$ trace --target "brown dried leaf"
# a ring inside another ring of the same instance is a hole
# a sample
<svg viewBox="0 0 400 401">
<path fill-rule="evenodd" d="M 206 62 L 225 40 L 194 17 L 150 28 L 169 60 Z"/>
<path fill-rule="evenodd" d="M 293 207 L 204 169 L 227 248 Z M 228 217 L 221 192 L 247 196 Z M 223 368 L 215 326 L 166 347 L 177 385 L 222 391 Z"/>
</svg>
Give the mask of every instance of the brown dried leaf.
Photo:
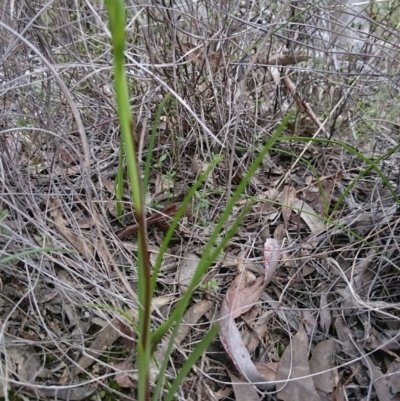
<svg viewBox="0 0 400 401">
<path fill-rule="evenodd" d="M 117 384 L 124 388 L 135 388 L 136 386 L 134 382 L 130 379 L 128 371 L 132 371 L 132 362 L 130 359 L 126 359 L 128 360 L 122 361 L 114 365 L 114 369 L 118 372 L 115 377 Z"/>
<path fill-rule="evenodd" d="M 392 394 L 399 393 L 400 393 L 400 362 L 394 361 L 389 365 L 387 372 L 387 374 L 390 378 L 390 383 L 392 387 Z"/>
<path fill-rule="evenodd" d="M 235 396 L 235 401 L 260 401 L 260 397 L 257 391 L 253 385 L 249 383 L 245 383 L 230 372 L 229 371 L 229 376 L 230 376 L 233 389 Z"/>
<path fill-rule="evenodd" d="M 253 307 L 259 300 L 264 288 L 263 286 L 264 280 L 262 277 L 255 278 L 254 274 L 246 270 L 244 273 L 237 275 L 226 293 L 226 304 L 233 318 L 239 317 Z"/>
<path fill-rule="evenodd" d="M 344 354 L 350 359 L 359 356 L 359 351 L 351 340 L 352 336 L 352 333 L 349 327 L 345 324 L 344 319 L 340 316 L 336 317 L 334 325 L 339 339 L 339 343 L 341 347 Z M 355 362 L 349 365 L 349 366 L 356 378 L 356 379 L 361 386 L 368 387 L 369 383 L 369 379 L 367 375 L 366 370 L 362 365 L 360 361 L 356 360 Z"/>
<path fill-rule="evenodd" d="M 320 312 L 319 316 L 321 328 L 327 333 L 332 323 L 331 312 L 328 308 L 328 295 L 326 292 L 322 292 L 320 302 Z"/>
<path fill-rule="evenodd" d="M 134 339 L 135 337 L 135 333 L 131 327 L 124 322 L 120 320 L 116 319 L 115 324 L 116 322 L 116 326 L 121 332 L 125 336 L 122 336 L 122 341 L 126 349 L 132 354 L 134 347 L 135 343 Z"/>
<path fill-rule="evenodd" d="M 184 256 L 181 260 L 178 270 L 179 271 L 178 282 L 182 289 L 186 290 L 190 283 L 198 266 L 200 259 L 196 254 L 189 252 L 184 255 Z"/>
<path fill-rule="evenodd" d="M 243 343 L 251 355 L 256 350 L 260 343 L 259 339 L 251 329 L 250 331 L 247 327 L 242 333 L 242 337 Z"/>
<path fill-rule="evenodd" d="M 183 318 L 182 324 L 179 329 L 179 332 L 176 338 L 175 342 L 178 346 L 182 342 L 184 338 L 186 338 L 192 325 L 196 324 L 200 318 L 214 306 L 214 302 L 205 300 L 197 303 L 190 307 L 186 312 Z"/>
<path fill-rule="evenodd" d="M 79 161 L 79 156 L 74 152 L 72 152 L 68 149 L 64 147 L 60 146 L 59 149 L 59 158 L 63 165 L 67 166 L 68 165 L 75 163 Z"/>
<path fill-rule="evenodd" d="M 28 346 L 8 346 L 6 352 L 6 357 L 8 369 L 9 369 L 19 376 L 19 377 L 22 382 L 34 382 L 41 369 L 42 365 L 39 355 L 35 351 L 34 349 Z"/>
<path fill-rule="evenodd" d="M 71 167 L 65 168 L 59 165 L 58 165 L 52 170 L 51 174 L 57 176 L 66 176 L 64 175 L 70 176 L 79 174 L 81 172 L 82 168 L 80 165 L 76 165 Z M 50 168 L 50 163 L 45 162 L 47 163 Z M 94 164 L 92 160 L 90 164 Z M 42 176 L 42 174 L 38 174 L 38 176 Z"/>
<path fill-rule="evenodd" d="M 313 209 L 306 203 L 304 201 L 296 200 L 293 204 L 294 211 L 299 214 L 304 221 L 310 229 L 312 233 L 322 229 L 325 227 L 323 221 Z"/>
<path fill-rule="evenodd" d="M 152 309 L 157 308 L 161 308 L 172 303 L 175 299 L 175 296 L 173 295 L 162 295 L 164 296 L 160 296 L 153 299 L 152 304 Z"/>
<path fill-rule="evenodd" d="M 272 362 L 265 364 L 266 363 L 257 362 L 259 363 L 255 363 L 255 365 L 257 369 L 260 374 L 271 382 L 275 382 L 277 379 L 277 375 L 279 366 L 279 362 Z"/>
<path fill-rule="evenodd" d="M 181 43 L 180 46 L 183 52 L 185 52 L 185 56 L 187 57 L 194 63 L 201 68 L 203 66 L 207 57 L 211 67 L 214 70 L 218 69 L 222 59 L 223 54 L 220 50 L 209 55 L 207 55 L 206 50 L 203 46 L 196 46 L 190 43 Z M 226 57 L 226 62 L 228 62 L 229 57 Z"/>
<path fill-rule="evenodd" d="M 322 229 L 324 225 L 323 221 L 313 209 L 312 207 L 302 200 L 297 199 L 290 191 L 288 194 L 283 191 L 277 196 L 277 200 L 286 206 L 286 203 L 289 202 L 292 209 L 290 211 L 292 210 L 299 215 L 308 226 L 312 233 Z M 284 213 L 284 209 L 288 209 L 283 207 L 282 208 L 282 213 Z M 268 198 L 271 194 L 267 195 Z"/>
<path fill-rule="evenodd" d="M 302 277 L 304 278 L 308 276 L 309 275 L 313 274 L 315 271 L 315 266 L 309 264 L 305 264 L 302 269 Z"/>
<path fill-rule="evenodd" d="M 179 331 L 176 337 L 175 342 L 176 346 L 179 346 L 181 343 L 187 336 L 189 332 L 192 325 L 196 324 L 199 319 L 213 307 L 214 302 L 204 300 L 197 303 L 190 307 L 186 312 L 183 318 L 182 324 L 179 328 Z M 167 349 L 166 339 L 159 344 L 157 349 L 154 354 L 154 357 L 151 362 L 151 374 L 150 378 L 151 382 L 155 382 L 158 372 L 160 363 L 164 360 Z"/>
<path fill-rule="evenodd" d="M 312 176 L 307 177 L 307 187 L 301 190 L 302 195 L 301 199 L 311 206 L 320 216 L 326 215 L 326 212 L 330 203 L 331 197 L 331 193 L 336 181 L 340 181 L 343 175 L 342 170 L 337 173 L 332 175 L 321 177 L 318 180 L 313 178 Z"/>
<path fill-rule="evenodd" d="M 115 192 L 115 186 L 116 186 L 115 182 L 107 178 L 100 176 L 99 177 L 99 178 L 101 182 L 104 187 L 110 194 L 114 194 Z"/>
<path fill-rule="evenodd" d="M 279 380 L 284 380 L 296 378 L 302 378 L 299 380 L 291 381 L 277 384 L 278 398 L 285 401 L 320 401 L 320 397 L 315 388 L 314 383 L 311 377 L 307 377 L 310 373 L 310 369 L 308 361 L 308 338 L 304 328 L 301 324 L 297 333 L 292 340 L 290 345 L 285 350 L 280 362 L 277 378 Z"/>
<path fill-rule="evenodd" d="M 285 229 L 283 224 L 279 224 L 276 228 L 273 236 L 278 242 L 282 243 L 284 239 L 285 239 L 287 234 L 286 235 Z"/>
<path fill-rule="evenodd" d="M 280 248 L 278 242 L 272 239 L 267 239 L 264 246 L 265 277 L 254 280 L 254 276 L 245 269 L 243 261 L 246 253 L 242 254 L 239 260 L 238 267 L 239 274 L 235 279 L 229 288 L 221 306 L 220 316 L 220 325 L 221 327 L 219 335 L 221 342 L 237 369 L 248 382 L 257 383 L 257 386 L 266 390 L 270 390 L 275 386 L 268 381 L 258 372 L 246 347 L 244 346 L 242 338 L 234 320 L 234 318 L 249 310 L 258 298 L 254 298 L 256 293 L 260 296 L 263 290 L 272 278 L 277 267 L 280 256 Z"/>
<path fill-rule="evenodd" d="M 334 400 L 337 401 L 345 401 L 348 399 L 346 395 L 345 397 L 345 391 L 341 382 L 340 381 L 334 392 Z"/>
<path fill-rule="evenodd" d="M 333 340 L 325 340 L 318 343 L 314 350 L 313 355 L 310 361 L 310 373 L 317 373 L 332 369 L 332 363 L 334 355 L 335 349 Z M 335 375 L 333 370 L 319 374 L 319 375 L 313 377 L 315 388 L 322 392 L 326 394 L 332 393 L 334 388 L 334 379 Z"/>
<path fill-rule="evenodd" d="M 112 324 L 109 324 L 104 328 L 97 333 L 94 340 L 88 349 L 86 349 L 85 354 L 79 359 L 78 364 L 80 368 L 79 372 L 83 371 L 93 364 L 96 360 L 102 356 L 103 352 L 111 347 L 120 336 L 120 333 L 115 328 L 116 325 L 118 325 L 119 320 L 115 319 Z"/>
<path fill-rule="evenodd" d="M 369 375 L 379 400 L 382 401 L 400 401 L 400 395 L 395 393 L 396 391 L 392 384 L 391 379 L 391 375 L 384 375 L 380 369 L 376 366 L 370 357 L 365 355 L 362 361 L 363 365 L 366 367 L 368 375 Z"/>
<path fill-rule="evenodd" d="M 102 329 L 96 334 L 94 339 L 89 348 L 85 350 L 85 354 L 79 359 L 78 364 L 80 368 L 79 372 L 86 370 L 90 366 L 103 354 L 104 350 L 109 349 L 121 335 L 121 331 L 119 330 L 120 320 L 116 317 L 112 322 Z M 136 316 L 136 311 L 131 309 L 128 313 L 132 316 Z M 63 377 L 63 380 L 68 380 L 67 377 Z M 128 335 L 132 332 L 127 332 L 126 335 Z M 65 372 L 69 373 L 67 370 Z"/>
<path fill-rule="evenodd" d="M 232 393 L 232 389 L 229 387 L 225 387 L 221 388 L 212 394 L 212 399 L 215 401 L 216 401 L 222 400 L 228 397 Z"/>
<path fill-rule="evenodd" d="M 72 230 L 68 228 L 62 216 L 60 211 L 61 207 L 59 199 L 55 199 L 49 202 L 51 209 L 50 214 L 53 219 L 56 230 L 85 258 L 90 259 L 94 252 L 93 247 L 87 239 L 82 236 L 77 236 Z"/>
<path fill-rule="evenodd" d="M 286 185 L 283 190 L 282 192 L 282 196 L 281 200 L 283 204 L 282 209 L 282 215 L 284 222 L 284 226 L 286 230 L 287 230 L 290 218 L 292 211 L 292 207 L 295 202 L 296 198 L 296 191 L 294 187 Z"/>
<path fill-rule="evenodd" d="M 311 56 L 297 55 L 293 55 L 293 56 L 285 54 L 276 54 L 266 58 L 260 58 L 257 61 L 258 64 L 275 65 L 283 66 L 287 65 L 296 64 L 300 62 L 306 61 L 311 58 L 309 57 Z"/>
<path fill-rule="evenodd" d="M 186 57 L 187 57 L 193 62 L 197 65 L 200 66 L 204 63 L 204 51 L 201 46 L 196 46 L 188 42 L 189 43 L 181 43 L 180 46 Z"/>
</svg>

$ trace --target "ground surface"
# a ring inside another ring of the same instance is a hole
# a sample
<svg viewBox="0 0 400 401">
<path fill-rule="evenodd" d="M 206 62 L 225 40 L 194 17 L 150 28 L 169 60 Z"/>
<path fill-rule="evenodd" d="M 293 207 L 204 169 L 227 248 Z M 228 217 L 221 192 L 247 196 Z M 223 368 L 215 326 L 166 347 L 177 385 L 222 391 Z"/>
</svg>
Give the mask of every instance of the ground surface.
<svg viewBox="0 0 400 401">
<path fill-rule="evenodd" d="M 254 395 L 254 399 L 312 400 L 400 400 L 399 332 L 399 228 L 400 46 L 398 6 L 389 2 L 349 9 L 342 5 L 295 1 L 279 16 L 283 2 L 226 4 L 206 2 L 140 4 L 131 0 L 128 4 L 127 68 L 138 160 L 145 159 L 158 105 L 167 93 L 171 94 L 158 123 L 146 200 L 151 261 L 155 260 L 171 217 L 197 178 L 217 154 L 224 158 L 194 197 L 165 254 L 154 302 L 154 328 L 169 315 L 232 193 L 288 110 L 294 116 L 250 181 L 226 225 L 227 230 L 249 200 L 254 203 L 237 232 L 192 299 L 167 372 L 172 378 L 217 315 L 240 262 L 256 275 L 263 274 L 262 251 L 266 237 L 278 239 L 283 252 L 277 273 L 253 309 L 235 320 L 253 360 L 269 366 L 276 378 L 308 376 L 270 395 Z M 1 109 L 0 162 L 0 395 L 14 400 L 31 399 L 93 400 L 136 399 L 136 345 L 134 332 L 117 311 L 135 311 L 137 287 L 137 254 L 134 209 L 125 183 L 123 220 L 117 220 L 114 191 L 121 143 L 112 83 L 112 60 L 106 14 L 101 2 L 59 0 L 51 2 L 3 2 L 1 7 L 0 105 Z M 218 339 L 191 372 L 177 395 L 178 399 L 250 399 L 232 386 L 229 372 L 239 375 Z M 311 378 L 311 373 L 328 372 Z M 162 344 L 156 355 L 163 356 Z"/>
</svg>

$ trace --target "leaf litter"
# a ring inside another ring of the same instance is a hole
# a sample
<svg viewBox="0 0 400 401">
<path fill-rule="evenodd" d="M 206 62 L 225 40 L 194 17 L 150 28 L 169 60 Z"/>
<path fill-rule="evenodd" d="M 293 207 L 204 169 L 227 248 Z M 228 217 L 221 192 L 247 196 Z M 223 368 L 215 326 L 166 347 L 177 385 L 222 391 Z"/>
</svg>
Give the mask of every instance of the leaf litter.
<svg viewBox="0 0 400 401">
<path fill-rule="evenodd" d="M 308 136 L 309 142 L 287 140 L 276 143 L 232 212 L 231 220 L 251 198 L 254 206 L 207 278 L 215 280 L 216 288 L 198 288 L 186 314 L 167 373 L 173 378 L 186 356 L 212 322 L 220 320 L 219 308 L 228 295 L 234 315 L 235 338 L 245 347 L 254 370 L 273 387 L 270 395 L 249 383 L 226 357 L 223 364 L 212 359 L 213 353 L 206 353 L 189 375 L 178 396 L 184 399 L 233 399 L 293 398 L 297 396 L 333 400 L 396 400 L 399 396 L 399 248 L 398 173 L 398 117 L 391 109 L 393 85 L 379 92 L 379 85 L 395 84 L 396 75 L 378 76 L 384 64 L 373 65 L 373 79 L 358 69 L 350 86 L 346 74 L 353 66 L 340 67 L 324 60 L 327 78 L 317 65 L 322 59 L 311 43 L 302 46 L 302 35 L 313 40 L 309 20 L 318 21 L 321 10 L 304 9 L 304 21 L 294 22 L 282 38 L 275 35 L 270 49 L 257 58 L 242 51 L 266 35 L 247 22 L 263 11 L 253 2 L 250 10 L 220 11 L 235 34 L 226 42 L 218 36 L 197 42 L 186 33 L 198 26 L 199 19 L 188 12 L 176 21 L 160 7 L 150 8 L 147 17 L 152 21 L 167 20 L 168 24 L 157 24 L 159 34 L 146 37 L 149 43 L 128 42 L 127 58 L 134 54 L 144 66 L 156 61 L 152 74 L 175 89 L 193 114 L 180 105 L 165 109 L 157 131 L 149 187 L 146 193 L 149 241 L 153 261 L 158 254 L 164 231 L 197 175 L 209 165 L 211 154 L 221 153 L 227 159 L 217 167 L 179 225 L 164 260 L 159 277 L 152 324 L 157 327 L 169 313 L 193 273 L 196 261 L 182 270 L 182 256 L 199 255 L 226 203 L 227 186 L 233 190 L 287 109 L 298 112 L 285 131 L 285 136 Z M 91 156 L 84 165 L 83 143 L 76 134 L 77 124 L 48 71 L 38 70 L 24 43 L 9 41 L 9 56 L 4 59 L 1 77 L 8 76 L 2 106 L 1 200 L 0 236 L 2 257 L 45 246 L 61 248 L 69 253 L 28 254 L 0 266 L 1 372 L 0 394 L 19 392 L 28 398 L 78 400 L 113 391 L 114 398 L 135 399 L 136 337 L 129 321 L 120 318 L 116 309 L 135 316 L 138 308 L 130 291 L 137 293 L 137 229 L 134 208 L 129 199 L 129 188 L 124 184 L 122 223 L 116 219 L 114 194 L 119 151 L 117 124 L 109 70 L 109 51 L 101 51 L 106 21 L 94 3 L 86 14 L 57 0 L 51 6 L 63 12 L 45 15 L 40 32 L 26 19 L 11 18 L 7 23 L 33 37 L 51 32 L 45 22 L 67 27 L 71 40 L 52 32 L 72 60 L 64 59 L 43 39 L 41 51 L 62 65 L 62 78 L 71 84 L 71 93 L 83 119 Z M 146 155 L 154 111 L 167 92 L 139 68 L 127 74 L 132 83 L 132 109 L 138 126 L 140 154 Z M 270 284 L 262 289 L 262 252 L 265 239 L 270 235 L 281 243 L 282 253 L 278 271 Z M 395 191 L 391 191 L 372 166 L 337 144 L 311 141 L 321 135 L 343 140 L 364 154 L 372 155 Z M 243 110 L 238 110 L 233 89 L 244 65 L 254 63 L 251 76 L 242 86 Z M 97 58 L 83 65 L 78 45 L 83 41 Z M 264 16 L 268 26 L 276 15 L 273 1 Z M 385 64 L 396 47 L 385 39 Z M 369 140 L 366 147 L 347 139 L 355 135 Z M 283 48 L 292 38 L 300 54 Z M 124 283 L 111 267 L 112 260 L 123 273 Z M 366 98 L 374 104 L 371 109 L 359 109 Z M 19 13 L 30 13 L 23 4 L 15 3 Z M 223 146 L 209 138 L 206 129 L 212 131 Z M 142 52 L 150 44 L 153 62 Z M 214 10 L 207 6 L 211 30 Z M 162 178 L 174 176 L 167 186 Z M 1 13 L 7 21 L 9 10 Z M 205 126 L 192 118 L 195 114 Z"/>
</svg>

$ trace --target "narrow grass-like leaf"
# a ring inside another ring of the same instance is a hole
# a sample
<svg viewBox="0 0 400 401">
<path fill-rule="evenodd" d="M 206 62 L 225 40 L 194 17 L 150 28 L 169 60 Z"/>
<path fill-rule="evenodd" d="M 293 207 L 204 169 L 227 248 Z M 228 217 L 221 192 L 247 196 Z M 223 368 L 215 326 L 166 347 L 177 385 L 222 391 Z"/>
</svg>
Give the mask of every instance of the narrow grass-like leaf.
<svg viewBox="0 0 400 401">
<path fill-rule="evenodd" d="M 271 150 L 287 155 L 299 160 L 305 164 L 311 172 L 313 176 L 316 180 L 323 200 L 323 205 L 325 216 L 328 212 L 329 206 L 325 191 L 321 181 L 319 177 L 319 174 L 317 170 L 309 160 L 308 160 L 304 157 L 300 157 L 296 154 L 292 152 L 277 148 L 272 148 Z M 304 137 L 305 140 L 309 140 L 311 138 Z"/>
<path fill-rule="evenodd" d="M 194 196 L 195 193 L 206 180 L 209 175 L 220 161 L 222 161 L 222 157 L 216 156 L 218 157 L 214 157 L 213 161 L 208 167 L 205 172 L 201 174 L 189 191 L 185 197 L 175 216 L 171 222 L 163 241 L 159 251 L 157 259 L 153 270 L 152 281 L 152 287 L 151 291 L 154 292 L 155 286 L 157 281 L 157 277 L 162 263 L 163 257 L 168 247 L 169 242 L 180 220 L 183 216 L 186 209 Z"/>
<path fill-rule="evenodd" d="M 122 142 L 120 145 L 119 160 L 118 165 L 117 180 L 117 184 L 115 189 L 116 203 L 116 211 L 117 217 L 120 221 L 124 213 L 123 212 L 122 200 L 123 196 L 123 188 L 124 166 L 124 147 Z"/>
<path fill-rule="evenodd" d="M 139 339 L 137 347 L 139 375 L 138 382 L 138 401 L 150 401 L 150 391 L 149 374 L 151 350 L 150 343 L 151 296 L 150 291 L 151 286 L 150 279 L 150 264 L 147 249 L 147 236 L 143 202 L 143 196 L 132 132 L 134 126 L 131 115 L 127 80 L 124 65 L 125 35 L 126 17 L 123 0 L 106 0 L 106 5 L 108 10 L 111 33 L 111 39 L 113 47 L 114 77 L 118 115 L 121 128 L 122 139 L 126 157 L 131 194 L 135 207 L 139 230 L 139 256 L 138 260 L 139 268 L 138 274 L 139 286 Z"/>
<path fill-rule="evenodd" d="M 323 2 L 325 0 L 317 0 L 316 2 L 309 5 L 309 6 L 305 7 L 299 12 L 289 18 L 284 20 L 284 22 L 277 24 L 276 28 L 272 28 L 273 30 L 272 29 L 271 35 L 275 34 L 283 29 L 288 26 L 297 19 L 304 15 L 310 10 L 311 10 L 316 7 L 319 3 Z M 242 59 L 252 52 L 251 51 L 255 49 L 259 44 L 260 43 L 256 41 L 255 43 L 244 49 L 242 53 L 237 56 L 236 57 L 233 61 L 234 62 Z"/>
<path fill-rule="evenodd" d="M 218 332 L 219 328 L 217 325 L 212 325 L 210 329 L 196 346 L 193 351 L 191 351 L 188 358 L 180 369 L 178 374 L 176 378 L 169 389 L 167 395 L 164 399 L 164 401 L 171 401 L 174 397 L 181 384 L 190 371 L 197 361 L 203 354 Z"/>
<path fill-rule="evenodd" d="M 341 196 L 338 201 L 332 212 L 332 214 L 337 210 L 341 203 L 345 198 L 354 186 L 358 180 L 367 174 L 370 170 L 375 170 L 381 179 L 384 184 L 388 189 L 391 193 L 396 203 L 400 203 L 399 197 L 398 196 L 385 175 L 378 166 L 378 163 L 390 156 L 400 149 L 400 144 L 396 146 L 392 149 L 379 158 L 375 162 L 363 155 L 351 146 L 339 141 L 332 140 L 321 138 L 288 137 L 282 137 L 279 141 L 303 141 L 301 142 L 311 141 L 319 143 L 324 143 L 334 145 L 341 147 L 361 160 L 370 165 L 358 175 L 358 178 L 351 183 Z"/>
<path fill-rule="evenodd" d="M 28 249 L 17 253 L 12 255 L 7 256 L 0 259 L 0 263 L 4 264 L 18 259 L 28 255 L 44 253 L 51 253 L 55 252 L 62 253 L 73 253 L 73 251 L 68 250 L 60 248 L 52 248 L 48 248 L 32 249 Z"/>
<path fill-rule="evenodd" d="M 229 201 L 204 248 L 202 256 L 200 260 L 199 265 L 185 294 L 179 302 L 179 308 L 176 307 L 167 321 L 158 328 L 152 335 L 152 345 L 157 344 L 174 323 L 179 323 L 183 314 L 182 309 L 185 309 L 190 298 L 186 295 L 197 286 L 206 270 L 219 254 L 221 250 L 219 246 L 217 248 L 218 252 L 213 252 L 213 249 L 221 232 L 233 209 L 251 178 L 263 161 L 265 156 L 279 137 L 291 119 L 292 115 L 290 112 L 283 120 L 261 151 L 256 157 L 253 163 L 233 193 Z"/>
<path fill-rule="evenodd" d="M 113 306 L 99 304 L 85 303 L 84 306 L 90 308 L 94 308 L 109 311 L 115 313 L 121 317 L 122 318 L 126 319 L 127 321 L 131 326 L 135 332 L 139 331 L 137 324 L 133 318 L 126 312 L 120 309 L 112 307 Z"/>
<path fill-rule="evenodd" d="M 152 129 L 149 142 L 147 149 L 147 153 L 145 165 L 143 183 L 142 187 L 143 189 L 143 193 L 146 193 L 147 189 L 148 182 L 150 175 L 150 171 L 153 153 L 153 151 L 155 144 L 155 140 L 157 131 L 162 113 L 166 104 L 170 98 L 170 96 L 168 93 L 163 99 L 159 105 L 152 125 Z"/>
<path fill-rule="evenodd" d="M 396 203 L 400 204 L 400 200 L 396 192 L 392 187 L 389 181 L 381 170 L 379 169 L 378 164 L 382 161 L 390 156 L 394 153 L 399 149 L 400 149 L 400 145 L 398 145 L 383 155 L 374 162 L 370 159 L 366 159 L 370 161 L 369 166 L 360 173 L 357 178 L 351 182 L 343 192 L 339 198 L 334 208 L 333 207 L 332 216 L 336 212 L 346 197 L 354 187 L 359 180 L 371 171 L 375 169 L 385 185 L 391 193 Z"/>
<path fill-rule="evenodd" d="M 159 372 L 157 385 L 154 394 L 153 400 L 157 399 L 158 395 L 161 390 L 170 355 L 173 349 L 175 339 L 178 333 L 183 316 L 194 291 L 200 282 L 209 267 L 220 254 L 235 234 L 239 226 L 247 214 L 251 206 L 251 201 L 249 204 L 245 206 L 226 235 L 214 249 L 208 253 L 203 252 L 202 257 L 186 292 L 176 306 L 167 322 L 158 328 L 154 333 L 152 338 L 153 344 L 157 344 L 172 326 L 172 330 L 168 345 L 164 355 L 164 359 L 160 367 Z"/>
</svg>

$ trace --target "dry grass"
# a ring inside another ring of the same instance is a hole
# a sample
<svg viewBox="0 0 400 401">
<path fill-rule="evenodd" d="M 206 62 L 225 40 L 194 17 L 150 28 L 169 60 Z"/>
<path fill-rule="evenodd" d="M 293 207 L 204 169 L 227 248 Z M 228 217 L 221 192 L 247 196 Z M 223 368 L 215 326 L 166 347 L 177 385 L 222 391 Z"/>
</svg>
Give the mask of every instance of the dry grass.
<svg viewBox="0 0 400 401">
<path fill-rule="evenodd" d="M 83 399 L 94 393 L 97 399 L 135 399 L 135 347 L 133 331 L 117 317 L 115 310 L 135 311 L 137 281 L 135 236 L 117 238 L 124 227 L 135 224 L 133 209 L 126 187 L 123 222 L 117 222 L 113 192 L 119 153 L 119 133 L 113 94 L 111 52 L 105 11 L 101 1 L 57 0 L 50 2 L 3 2 L 1 9 L 0 92 L 1 96 L 0 233 L 1 256 L 16 255 L 26 250 L 47 247 L 68 250 L 25 255 L 0 265 L 1 378 L 8 383 L 11 399 Z M 233 2 L 141 2 L 128 1 L 128 40 L 126 58 L 139 159 L 143 161 L 156 108 L 166 93 L 173 93 L 159 124 L 147 199 L 149 217 L 180 201 L 215 154 L 225 158 L 196 197 L 176 233 L 164 261 L 155 302 L 154 326 L 167 317 L 180 293 L 178 274 L 181 258 L 189 252 L 200 253 L 230 195 L 263 144 L 288 110 L 296 111 L 296 117 L 287 128 L 285 136 L 313 136 L 346 142 L 377 162 L 398 195 L 399 176 L 399 117 L 400 61 L 399 8 L 378 2 L 352 23 L 354 12 L 346 8 L 348 29 L 339 26 L 346 19 L 328 21 L 327 6 L 321 2 L 311 7 L 309 2 L 293 2 L 277 21 L 283 3 L 274 1 L 254 2 L 247 7 Z M 256 345 L 256 358 L 278 361 L 302 321 L 307 326 L 311 353 L 319 342 L 330 337 L 338 342 L 333 364 L 338 367 L 339 382 L 350 400 L 383 398 L 371 383 L 371 371 L 362 364 L 365 353 L 371 352 L 370 361 L 384 373 L 391 372 L 399 351 L 399 225 L 398 202 L 374 170 L 362 175 L 369 164 L 335 143 L 280 141 L 254 177 L 232 215 L 232 220 L 250 198 L 255 205 L 218 265 L 206 276 L 210 284 L 194 295 L 193 303 L 208 301 L 210 308 L 195 322 L 175 352 L 169 372 L 171 376 L 213 319 L 235 267 L 233 261 L 243 248 L 251 247 L 251 266 L 256 269 L 260 263 L 262 244 L 267 232 L 283 242 L 284 256 L 278 276 L 267 292 L 280 301 L 284 315 L 276 313 Z M 187 379 L 178 397 L 184 399 L 221 399 L 230 380 L 223 366 L 210 351 Z M 285 186 L 296 188 L 297 198 L 309 204 L 317 214 L 329 219 L 321 230 L 314 229 L 294 212 L 288 214 L 279 202 L 271 202 L 271 188 L 281 192 Z M 149 226 L 149 244 L 156 255 L 167 219 Z M 342 326 L 349 328 L 357 353 L 349 354 L 339 333 Z M 296 101 L 284 77 L 289 77 L 301 96 Z M 299 109 L 306 101 L 317 121 Z M 321 185 L 331 207 L 323 208 Z M 367 30 L 356 42 L 354 28 Z M 345 38 L 332 45 L 333 32 Z M 260 307 L 261 315 L 271 306 L 264 302 Z M 214 350 L 223 357 L 217 339 Z M 115 373 L 123 367 L 130 375 Z M 337 203 L 350 185 L 343 202 Z M 280 66 L 270 66 L 279 57 Z"/>
</svg>

